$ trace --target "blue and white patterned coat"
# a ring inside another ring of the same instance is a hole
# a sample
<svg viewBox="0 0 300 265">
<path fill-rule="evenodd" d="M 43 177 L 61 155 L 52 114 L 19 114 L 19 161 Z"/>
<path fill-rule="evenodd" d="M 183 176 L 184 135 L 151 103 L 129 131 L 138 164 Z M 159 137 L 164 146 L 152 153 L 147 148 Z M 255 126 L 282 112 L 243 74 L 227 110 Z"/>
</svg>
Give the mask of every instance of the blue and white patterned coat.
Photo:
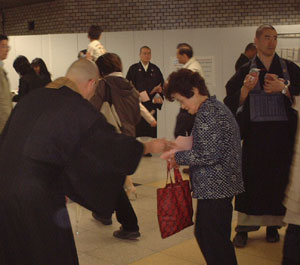
<svg viewBox="0 0 300 265">
<path fill-rule="evenodd" d="M 190 174 L 193 194 L 193 198 L 202 199 L 219 199 L 233 196 L 244 191 L 242 178 L 241 161 L 241 146 L 239 128 L 230 110 L 222 103 L 217 100 L 214 95 L 205 101 L 200 107 L 196 115 L 194 126 L 192 131 L 193 141 L 192 150 L 176 152 L 175 157 L 176 163 L 180 165 L 190 165 Z"/>
</svg>

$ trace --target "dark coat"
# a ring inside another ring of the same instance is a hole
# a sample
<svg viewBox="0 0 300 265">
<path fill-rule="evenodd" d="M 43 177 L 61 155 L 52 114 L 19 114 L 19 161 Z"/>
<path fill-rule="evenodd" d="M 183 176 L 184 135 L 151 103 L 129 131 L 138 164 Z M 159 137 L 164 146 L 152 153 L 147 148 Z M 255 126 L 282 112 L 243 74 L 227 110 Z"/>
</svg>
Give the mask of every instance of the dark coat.
<svg viewBox="0 0 300 265">
<path fill-rule="evenodd" d="M 235 71 L 238 71 L 244 64 L 249 63 L 249 59 L 243 52 L 238 59 L 235 64 Z"/>
<path fill-rule="evenodd" d="M 284 96 L 284 101 L 288 117 L 288 121 L 274 121 L 254 122 L 250 121 L 249 97 L 244 101 L 243 110 L 237 117 L 240 128 L 243 141 L 242 153 L 243 157 L 242 165 L 243 169 L 243 176 L 246 192 L 236 197 L 235 209 L 241 212 L 252 215 L 284 215 L 285 209 L 282 204 L 284 193 L 288 180 L 291 161 L 294 143 L 294 139 L 297 123 L 297 112 L 292 109 L 290 100 Z M 250 68 L 250 63 L 245 65 L 230 79 L 226 85 L 227 95 L 224 100 L 225 103 L 235 115 L 238 108 L 241 88 L 245 77 L 249 72 Z M 290 75 L 291 86 L 289 88 L 292 95 L 300 92 L 300 70 L 298 66 L 290 61 L 286 60 L 288 71 Z M 280 78 L 284 78 L 280 63 L 279 58 L 276 54 L 270 67 L 269 73 L 277 74 Z M 263 90 L 264 76 L 266 72 L 260 71 L 259 81 Z M 257 67 L 261 69 L 265 68 L 260 60 L 256 56 Z"/>
<path fill-rule="evenodd" d="M 19 265 L 51 265 L 56 264 L 79 265 L 70 222 L 65 203 L 65 195 L 92 211 L 111 214 L 114 210 L 126 175 L 130 175 L 135 171 L 143 151 L 143 146 L 133 138 L 115 132 L 114 128 L 106 122 L 105 118 L 77 93 L 64 86 L 59 89 L 40 88 L 32 92 L 17 104 L 4 130 L 0 140 L 0 237 L 0 264 Z"/>
<path fill-rule="evenodd" d="M 188 136 L 191 134 L 193 127 L 196 115 L 191 115 L 193 114 L 188 113 L 188 111 L 182 108 L 180 108 L 180 110 L 176 118 L 176 124 L 174 132 L 175 139 L 176 138 L 179 136 Z"/>
<path fill-rule="evenodd" d="M 37 75 L 34 71 L 35 70 L 31 70 L 31 71 L 22 76 L 19 80 L 19 85 L 18 94 L 13 97 L 13 101 L 16 102 L 17 102 L 26 95 L 33 90 L 37 88 L 39 88 L 45 86 L 45 83 L 40 76 Z"/>
<path fill-rule="evenodd" d="M 149 112 L 151 112 L 155 119 L 157 119 L 157 109 L 161 109 L 162 104 L 157 104 L 151 103 L 156 93 L 150 95 L 150 93 L 154 87 L 160 84 L 163 88 L 164 82 L 163 76 L 160 70 L 156 65 L 150 63 L 146 72 L 141 62 L 138 63 L 134 64 L 129 68 L 126 78 L 127 79 L 132 82 L 135 87 L 139 92 L 146 91 L 150 99 L 151 100 L 147 102 L 143 102 L 143 105 L 147 108 Z M 149 136 L 155 138 L 157 134 L 156 127 L 152 127 L 142 118 L 137 127 L 136 134 L 138 136 Z M 161 97 L 164 96 L 160 93 Z"/>
<path fill-rule="evenodd" d="M 130 82 L 124 78 L 116 76 L 108 76 L 104 79 L 100 80 L 95 94 L 91 100 L 92 105 L 99 111 L 106 97 L 105 93 L 107 88 L 111 91 L 112 102 L 116 109 L 116 111 L 120 119 L 122 125 L 121 130 L 123 134 L 131 136 L 135 136 L 135 128 L 140 120 L 139 94 Z"/>
</svg>

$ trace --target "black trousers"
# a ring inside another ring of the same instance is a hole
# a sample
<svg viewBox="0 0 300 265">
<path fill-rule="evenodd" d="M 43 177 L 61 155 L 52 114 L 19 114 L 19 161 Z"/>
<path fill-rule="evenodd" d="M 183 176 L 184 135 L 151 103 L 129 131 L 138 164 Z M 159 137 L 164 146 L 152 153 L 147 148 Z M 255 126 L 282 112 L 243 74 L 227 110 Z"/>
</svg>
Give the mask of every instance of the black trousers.
<svg viewBox="0 0 300 265">
<path fill-rule="evenodd" d="M 198 244 L 207 263 L 207 265 L 237 265 L 237 262 L 233 245 L 230 239 L 231 232 L 232 210 L 233 212 L 232 202 L 232 196 L 231 198 L 204 200 L 198 200 L 197 210 L 196 215 L 195 234 Z"/>
<path fill-rule="evenodd" d="M 138 220 L 130 201 L 124 189 L 122 189 L 118 202 L 116 210 L 116 216 L 119 223 L 122 224 L 123 229 L 129 231 L 139 231 Z"/>
<path fill-rule="evenodd" d="M 129 231 L 139 231 L 139 229 L 137 217 L 129 199 L 124 189 L 122 188 L 118 198 L 117 205 L 115 210 L 116 214 L 116 217 L 118 221 L 122 226 L 124 230 Z M 101 217 L 107 218 L 111 218 L 113 213 L 114 212 L 104 213 L 105 212 L 99 213 L 95 213 Z"/>
<path fill-rule="evenodd" d="M 289 224 L 287 229 L 286 232 L 283 250 L 283 258 L 282 265 L 300 265 L 300 225 L 297 225 Z"/>
</svg>

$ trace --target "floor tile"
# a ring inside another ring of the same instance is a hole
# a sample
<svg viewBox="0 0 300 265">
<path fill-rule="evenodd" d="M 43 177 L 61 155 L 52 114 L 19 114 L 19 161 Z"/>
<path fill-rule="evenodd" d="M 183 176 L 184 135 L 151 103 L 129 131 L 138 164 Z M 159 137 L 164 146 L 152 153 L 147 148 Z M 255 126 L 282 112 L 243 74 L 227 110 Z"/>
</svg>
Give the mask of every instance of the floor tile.
<svg viewBox="0 0 300 265">
<path fill-rule="evenodd" d="M 133 263 L 130 264 L 133 265 L 197 265 L 203 265 L 205 264 L 194 263 L 178 258 L 174 257 L 161 253 L 157 253 L 155 254 L 150 256 Z"/>
<path fill-rule="evenodd" d="M 157 209 L 156 192 L 157 188 L 165 186 L 166 180 L 166 166 L 165 161 L 161 161 L 157 154 L 150 158 L 147 157 L 143 158 L 136 173 L 132 177 L 134 182 L 142 185 L 136 187 L 138 196 L 137 200 L 131 202 L 138 217 L 141 235 L 141 239 L 134 241 L 127 241 L 118 239 L 113 237 L 113 232 L 119 228 L 120 225 L 113 214 L 113 224 L 108 226 L 104 226 L 93 218 L 90 211 L 79 206 L 75 203 L 68 203 L 67 207 L 69 212 L 76 244 L 79 255 L 80 265 L 178 265 L 206 265 L 201 252 L 195 240 L 192 226 L 166 239 L 161 239 L 157 217 Z M 267 243 L 265 239 L 265 228 L 261 228 L 259 231 L 249 233 L 249 238 L 247 246 L 242 249 L 236 249 L 236 252 L 239 265 L 280 265 L 285 228 L 279 230 L 281 241 L 273 244 Z M 234 211 L 232 221 L 232 239 L 235 234 L 234 228 L 237 222 L 237 213 Z M 195 211 L 197 200 L 193 200 L 193 205 Z M 188 179 L 188 174 L 182 174 L 184 179 Z"/>
</svg>

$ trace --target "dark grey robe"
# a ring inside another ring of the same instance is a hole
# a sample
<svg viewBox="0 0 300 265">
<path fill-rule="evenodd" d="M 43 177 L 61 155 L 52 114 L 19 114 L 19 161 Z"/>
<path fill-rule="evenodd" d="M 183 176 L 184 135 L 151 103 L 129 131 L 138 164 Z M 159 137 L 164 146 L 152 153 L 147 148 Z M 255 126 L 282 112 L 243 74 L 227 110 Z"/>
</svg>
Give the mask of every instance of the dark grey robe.
<svg viewBox="0 0 300 265">
<path fill-rule="evenodd" d="M 243 141 L 242 153 L 243 159 L 242 163 L 243 171 L 243 177 L 246 191 L 236 197 L 235 209 L 241 212 L 251 215 L 267 215 L 282 216 L 286 212 L 282 202 L 289 175 L 289 170 L 293 151 L 294 139 L 297 123 L 297 112 L 292 109 L 290 100 L 284 95 L 284 102 L 288 117 L 288 121 L 274 121 L 254 122 L 250 121 L 249 106 L 249 97 L 245 100 L 242 112 L 236 116 L 239 124 Z M 250 64 L 244 65 L 226 84 L 227 95 L 223 102 L 236 114 L 239 105 L 240 91 L 245 77 L 249 72 Z M 291 86 L 288 88 L 293 96 L 300 93 L 300 70 L 298 66 L 290 61 L 286 60 L 287 68 L 290 75 Z M 283 78 L 283 74 L 278 56 L 276 54 L 270 67 L 269 73 L 277 74 L 281 78 Z M 266 70 L 260 72 L 259 80 L 262 90 Z M 257 68 L 264 69 L 264 64 L 257 58 Z"/>
<path fill-rule="evenodd" d="M 78 265 L 78 260 L 70 222 L 65 203 L 65 194 L 88 209 L 101 213 L 113 213 L 125 176 L 134 172 L 142 155 L 143 146 L 133 138 L 116 133 L 113 127 L 106 122 L 105 118 L 77 93 L 65 86 L 58 89 L 41 88 L 30 93 L 16 106 L 3 132 L 0 143 L 0 264 L 15 265 L 52 265 L 56 264 L 71 265 Z"/>
</svg>

